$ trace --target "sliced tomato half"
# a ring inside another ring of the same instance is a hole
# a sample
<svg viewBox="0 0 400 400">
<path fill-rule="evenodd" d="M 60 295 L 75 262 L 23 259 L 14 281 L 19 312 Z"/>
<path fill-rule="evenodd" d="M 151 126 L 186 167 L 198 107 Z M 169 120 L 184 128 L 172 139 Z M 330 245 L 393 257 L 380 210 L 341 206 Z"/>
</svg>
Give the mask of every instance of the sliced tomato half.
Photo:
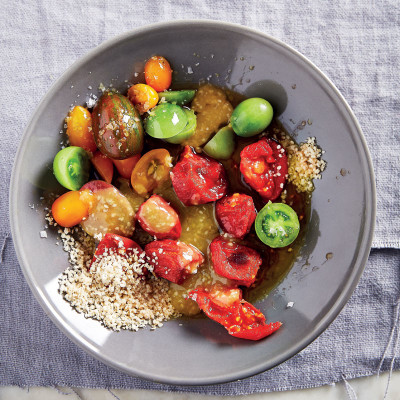
<svg viewBox="0 0 400 400">
<path fill-rule="evenodd" d="M 254 203 L 252 197 L 244 194 L 235 193 L 233 195 L 224 197 L 216 202 L 215 211 L 217 220 L 221 228 L 226 232 L 237 238 L 242 238 L 249 232 L 256 217 L 256 213 Z"/>
<path fill-rule="evenodd" d="M 142 203 L 136 215 L 136 219 L 144 230 L 158 239 L 177 239 L 180 237 L 182 228 L 177 212 L 159 195 L 152 195 L 148 200 Z"/>
<path fill-rule="evenodd" d="M 288 164 L 285 150 L 277 141 L 267 138 L 263 138 L 257 142 L 247 146 L 240 153 L 241 160 L 240 165 L 240 170 L 243 175 L 245 182 L 258 192 L 265 202 L 274 200 L 279 196 L 283 189 L 286 182 L 288 170 Z"/>
<path fill-rule="evenodd" d="M 225 195 L 227 191 L 227 182 L 224 167 L 218 162 L 210 158 L 196 154 L 190 146 L 185 146 L 184 150 L 178 162 L 172 170 L 170 175 L 175 192 L 184 205 L 188 206 L 208 203 L 219 199 Z"/>
<path fill-rule="evenodd" d="M 219 275 L 234 281 L 239 285 L 242 285 L 248 287 L 255 281 L 259 268 L 262 262 L 261 256 L 254 250 L 246 246 L 231 241 L 220 236 L 213 240 L 210 245 L 211 258 L 214 271 Z"/>
<path fill-rule="evenodd" d="M 149 263 L 153 265 L 155 275 L 166 279 L 174 283 L 180 284 L 190 275 L 196 273 L 198 268 L 204 261 L 203 255 L 194 247 L 178 241 L 166 239 L 164 240 L 157 240 L 150 243 L 145 246 L 145 252 L 149 259 Z"/>
<path fill-rule="evenodd" d="M 140 195 L 145 196 L 163 183 L 169 179 L 169 173 L 172 166 L 172 159 L 169 152 L 165 149 L 153 149 L 143 155 L 135 165 L 132 172 L 131 179 L 132 188 Z"/>
</svg>

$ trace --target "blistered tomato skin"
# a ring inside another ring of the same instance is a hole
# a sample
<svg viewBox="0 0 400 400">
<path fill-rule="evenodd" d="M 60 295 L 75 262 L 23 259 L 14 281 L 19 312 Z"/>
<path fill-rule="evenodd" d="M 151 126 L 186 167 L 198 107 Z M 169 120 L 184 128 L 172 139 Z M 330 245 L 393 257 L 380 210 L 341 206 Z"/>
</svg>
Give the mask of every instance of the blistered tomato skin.
<svg viewBox="0 0 400 400">
<path fill-rule="evenodd" d="M 168 280 L 173 283 L 180 284 L 190 275 L 196 273 L 198 268 L 204 261 L 202 254 L 194 247 L 178 241 L 166 239 L 164 240 L 157 240 L 150 243 L 145 246 L 145 251 L 148 258 L 148 262 L 153 265 L 155 275 Z"/>
<path fill-rule="evenodd" d="M 144 135 L 142 123 L 138 112 L 128 98 L 117 93 L 111 92 L 105 92 L 98 101 L 92 113 L 92 127 L 96 144 L 99 150 L 108 157 L 115 159 L 126 159 L 142 151 L 144 139 Z"/>
<path fill-rule="evenodd" d="M 249 303 L 241 299 L 241 294 L 239 297 L 236 292 L 240 289 L 224 288 L 218 287 L 204 288 L 201 287 L 189 292 L 189 298 L 197 302 L 202 311 L 210 318 L 224 326 L 230 335 L 240 338 L 250 340 L 259 340 L 268 336 L 280 328 L 282 324 L 278 322 L 267 324 L 265 316 L 255 307 Z"/>
<path fill-rule="evenodd" d="M 240 154 L 241 159 L 240 166 L 240 170 L 244 178 L 245 182 L 260 194 L 264 201 L 273 201 L 279 196 L 283 189 L 286 182 L 288 170 L 288 165 L 286 153 L 283 147 L 274 140 L 263 138 L 257 142 L 245 147 Z"/>
<path fill-rule="evenodd" d="M 144 230 L 157 239 L 177 239 L 180 237 L 182 228 L 177 212 L 159 195 L 153 195 L 141 205 L 136 215 L 136 219 Z"/>
<path fill-rule="evenodd" d="M 246 246 L 241 245 L 218 236 L 210 245 L 211 259 L 214 271 L 219 275 L 231 280 L 235 281 L 236 284 L 248 287 L 255 281 L 259 268 L 262 263 L 262 258 L 256 251 Z"/>
<path fill-rule="evenodd" d="M 239 239 L 243 238 L 250 230 L 257 215 L 252 197 L 244 194 L 236 193 L 234 194 L 223 198 L 217 201 L 215 206 L 216 218 L 221 228 L 227 233 Z"/>
<path fill-rule="evenodd" d="M 219 162 L 204 156 L 194 153 L 191 147 L 185 146 L 184 150 L 179 160 L 172 170 L 170 174 L 174 190 L 176 194 L 183 204 L 187 206 L 203 204 L 218 200 L 226 194 L 227 190 L 227 182 L 224 167 Z"/>
</svg>

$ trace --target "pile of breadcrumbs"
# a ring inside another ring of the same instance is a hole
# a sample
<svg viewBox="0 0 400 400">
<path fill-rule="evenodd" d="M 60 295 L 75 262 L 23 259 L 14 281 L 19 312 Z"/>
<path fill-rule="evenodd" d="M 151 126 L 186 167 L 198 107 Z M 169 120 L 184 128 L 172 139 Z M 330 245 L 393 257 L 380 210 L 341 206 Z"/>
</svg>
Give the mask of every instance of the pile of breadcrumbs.
<svg viewBox="0 0 400 400">
<path fill-rule="evenodd" d="M 307 141 L 298 145 L 287 135 L 283 134 L 279 141 L 286 150 L 288 158 L 288 181 L 295 185 L 297 192 L 306 192 L 311 193 L 314 189 L 313 179 L 321 179 L 321 172 L 326 168 L 326 162 L 320 158 L 324 152 L 317 146 L 315 137 L 309 137 Z"/>
<path fill-rule="evenodd" d="M 92 262 L 95 247 L 95 240 L 78 227 L 59 229 L 59 233 L 65 250 L 69 255 L 69 261 L 71 265 L 62 275 L 59 280 L 59 290 L 62 295 L 78 312 L 83 313 L 85 317 L 99 320 L 107 327 L 116 331 L 127 329 L 136 331 L 140 328 L 149 325 L 153 328 L 162 326 L 162 322 L 172 318 L 178 316 L 171 303 L 168 293 L 169 283 L 152 275 L 152 266 L 148 264 L 144 252 L 135 251 L 127 257 L 123 248 L 113 252 L 109 250 Z M 48 215 L 47 219 L 50 225 L 55 225 L 52 217 Z"/>
</svg>

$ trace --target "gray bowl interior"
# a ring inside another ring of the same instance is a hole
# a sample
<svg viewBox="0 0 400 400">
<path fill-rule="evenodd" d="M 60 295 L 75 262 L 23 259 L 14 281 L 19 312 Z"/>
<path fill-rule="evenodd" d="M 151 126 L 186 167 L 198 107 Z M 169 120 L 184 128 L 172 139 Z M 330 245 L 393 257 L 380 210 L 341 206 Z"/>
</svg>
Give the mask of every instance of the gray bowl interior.
<svg viewBox="0 0 400 400">
<path fill-rule="evenodd" d="M 10 198 L 13 236 L 21 266 L 33 292 L 52 320 L 75 342 L 98 359 L 130 374 L 161 382 L 177 384 L 210 384 L 243 378 L 275 366 L 298 352 L 318 336 L 337 315 L 351 294 L 361 274 L 368 255 L 372 234 L 375 209 L 375 194 L 373 174 L 367 148 L 357 121 L 345 101 L 325 76 L 300 54 L 272 38 L 238 26 L 211 22 L 190 21 L 152 26 L 123 35 L 100 46 L 71 67 L 55 84 L 38 107 L 23 137 L 13 171 Z M 177 82 L 197 82 L 205 79 L 218 85 L 229 87 L 248 96 L 260 96 L 270 100 L 284 126 L 301 142 L 311 135 L 325 151 L 326 169 L 321 180 L 316 181 L 309 229 L 300 255 L 287 277 L 266 299 L 257 304 L 270 321 L 282 320 L 283 328 L 265 340 L 255 343 L 229 337 L 221 326 L 206 319 L 169 321 L 162 329 L 115 333 L 73 311 L 57 292 L 57 277 L 68 265 L 66 253 L 56 243 L 56 235 L 41 240 L 39 233 L 44 227 L 44 213 L 39 200 L 43 188 L 57 190 L 58 186 L 51 175 L 50 164 L 59 147 L 63 120 L 71 104 L 82 104 L 101 82 L 107 87 L 110 83 L 125 91 L 128 81 L 140 80 L 143 61 L 153 54 L 163 54 L 171 61 Z M 289 300 L 295 302 L 292 309 L 285 308 Z M 331 252 L 333 257 L 327 261 L 326 254 Z M 32 210 L 28 204 L 36 204 Z"/>
</svg>

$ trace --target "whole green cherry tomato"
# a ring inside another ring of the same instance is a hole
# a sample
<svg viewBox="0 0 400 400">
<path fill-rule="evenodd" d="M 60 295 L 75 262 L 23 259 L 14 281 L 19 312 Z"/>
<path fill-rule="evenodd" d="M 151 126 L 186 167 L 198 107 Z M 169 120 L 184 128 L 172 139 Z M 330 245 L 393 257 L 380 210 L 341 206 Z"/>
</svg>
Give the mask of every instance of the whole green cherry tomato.
<svg viewBox="0 0 400 400">
<path fill-rule="evenodd" d="M 270 103 L 264 99 L 260 98 L 251 98 L 243 101 L 235 108 L 230 119 L 231 125 L 234 131 L 238 136 L 249 137 L 259 134 L 271 123 L 273 116 L 273 109 Z"/>
<path fill-rule="evenodd" d="M 188 119 L 184 110 L 177 105 L 168 103 L 162 103 L 153 108 L 145 122 L 145 130 L 151 137 L 161 139 L 167 139 L 177 135 L 185 128 L 188 122 Z"/>
<path fill-rule="evenodd" d="M 235 144 L 234 133 L 233 129 L 227 126 L 220 129 L 208 143 L 204 146 L 204 150 L 206 154 L 216 159 L 220 159 L 225 160 L 229 159 L 233 153 L 235 148 Z"/>
</svg>

